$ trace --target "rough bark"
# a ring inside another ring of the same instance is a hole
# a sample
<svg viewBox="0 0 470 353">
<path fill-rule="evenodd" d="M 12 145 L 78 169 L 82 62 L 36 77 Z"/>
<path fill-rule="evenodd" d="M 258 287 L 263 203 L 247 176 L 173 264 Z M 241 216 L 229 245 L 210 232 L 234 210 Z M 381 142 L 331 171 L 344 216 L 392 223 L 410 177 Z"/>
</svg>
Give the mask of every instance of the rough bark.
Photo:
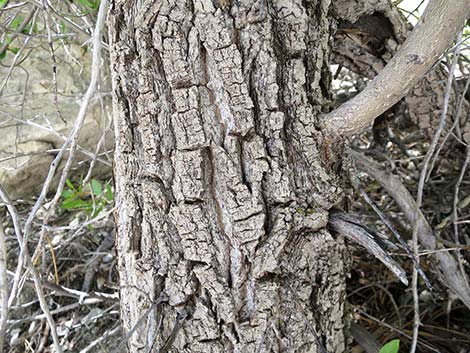
<svg viewBox="0 0 470 353">
<path fill-rule="evenodd" d="M 339 174 L 334 152 L 323 148 L 321 133 L 317 128 L 319 118 L 329 107 L 329 63 L 332 23 L 329 0 L 253 1 L 116 1 L 112 4 L 109 20 L 113 81 L 116 140 L 115 160 L 117 245 L 121 286 L 122 320 L 126 331 L 130 330 L 154 301 L 162 301 L 128 342 L 130 352 L 325 352 L 342 352 L 346 351 L 345 284 L 348 263 L 342 239 L 327 232 L 328 211 L 341 197 Z"/>
</svg>

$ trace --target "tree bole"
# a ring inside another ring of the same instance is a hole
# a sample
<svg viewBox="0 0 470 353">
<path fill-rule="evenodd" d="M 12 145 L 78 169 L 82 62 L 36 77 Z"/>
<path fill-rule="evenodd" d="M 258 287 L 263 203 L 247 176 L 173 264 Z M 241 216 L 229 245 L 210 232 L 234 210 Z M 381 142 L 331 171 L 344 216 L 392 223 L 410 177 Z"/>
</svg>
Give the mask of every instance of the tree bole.
<svg viewBox="0 0 470 353">
<path fill-rule="evenodd" d="M 349 264 L 342 237 L 333 237 L 327 230 L 328 210 L 341 199 L 340 171 L 332 167 L 337 156 L 331 151 L 322 151 L 322 134 L 317 128 L 319 118 L 329 105 L 329 61 L 332 21 L 328 15 L 330 1 L 217 2 L 207 1 L 116 1 L 110 9 L 109 24 L 116 140 L 115 161 L 117 246 L 121 287 L 121 310 L 124 329 L 129 332 L 154 302 L 161 301 L 129 339 L 129 352 L 344 352 L 346 348 L 345 280 Z"/>
</svg>

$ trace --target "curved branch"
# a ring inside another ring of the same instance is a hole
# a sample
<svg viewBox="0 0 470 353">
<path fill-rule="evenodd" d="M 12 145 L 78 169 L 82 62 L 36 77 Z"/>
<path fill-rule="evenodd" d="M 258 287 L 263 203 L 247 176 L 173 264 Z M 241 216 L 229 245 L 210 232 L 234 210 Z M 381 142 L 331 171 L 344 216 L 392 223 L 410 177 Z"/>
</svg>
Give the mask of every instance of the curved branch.
<svg viewBox="0 0 470 353">
<path fill-rule="evenodd" d="M 470 3 L 466 0 L 431 0 L 418 24 L 397 53 L 386 66 L 367 86 L 362 92 L 324 117 L 323 124 L 325 133 L 334 137 L 347 136 L 362 130 L 377 117 L 399 101 L 416 82 L 423 77 L 449 45 L 463 26 L 465 21 L 470 15 Z"/>
</svg>

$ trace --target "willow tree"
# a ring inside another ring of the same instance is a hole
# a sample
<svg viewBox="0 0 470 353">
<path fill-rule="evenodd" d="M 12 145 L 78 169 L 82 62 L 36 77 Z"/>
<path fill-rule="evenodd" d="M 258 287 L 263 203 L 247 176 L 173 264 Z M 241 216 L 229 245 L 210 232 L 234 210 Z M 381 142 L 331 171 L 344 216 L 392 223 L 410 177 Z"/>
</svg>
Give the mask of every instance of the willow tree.
<svg viewBox="0 0 470 353">
<path fill-rule="evenodd" d="M 384 95 L 379 103 L 366 94 L 341 110 L 330 113 L 330 55 L 336 20 L 332 14 L 340 8 L 355 12 L 355 1 L 303 0 L 252 1 L 248 0 L 114 0 L 111 5 L 109 23 L 116 137 L 115 168 L 117 207 L 117 243 L 121 291 L 121 313 L 125 331 L 136 328 L 127 345 L 132 352 L 346 352 L 348 339 L 347 311 L 345 307 L 345 280 L 348 274 L 348 256 L 343 238 L 327 230 L 330 209 L 341 206 L 347 173 L 342 163 L 344 138 L 363 127 L 402 96 L 409 85 L 431 65 L 463 24 L 465 1 L 456 1 L 452 8 L 442 0 L 431 2 L 428 18 L 446 24 L 430 53 L 423 42 L 416 53 L 397 53 L 396 76 L 389 82 L 377 81 Z M 412 65 L 417 74 L 402 75 L 400 66 Z M 423 32 L 432 37 L 428 29 L 437 23 L 423 21 Z M 398 93 L 386 85 L 392 83 L 404 86 Z"/>
</svg>

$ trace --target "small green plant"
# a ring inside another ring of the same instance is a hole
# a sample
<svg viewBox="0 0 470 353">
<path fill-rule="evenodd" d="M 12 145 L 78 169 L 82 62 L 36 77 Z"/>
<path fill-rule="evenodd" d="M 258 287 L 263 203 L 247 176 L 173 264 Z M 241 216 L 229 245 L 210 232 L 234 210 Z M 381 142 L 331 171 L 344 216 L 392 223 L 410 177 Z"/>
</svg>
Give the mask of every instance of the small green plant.
<svg viewBox="0 0 470 353">
<path fill-rule="evenodd" d="M 399 351 L 399 347 L 400 341 L 399 339 L 395 339 L 391 341 L 390 341 L 384 345 L 381 349 L 379 353 L 398 353 Z"/>
<path fill-rule="evenodd" d="M 100 1 L 98 0 L 76 0 L 76 1 L 88 10 L 95 11 L 98 9 Z"/>
<path fill-rule="evenodd" d="M 68 178 L 66 181 L 67 188 L 63 189 L 62 196 L 63 200 L 61 204 L 61 208 L 68 211 L 77 210 L 83 210 L 92 218 L 96 217 L 106 206 L 113 203 L 113 194 L 111 186 L 109 182 L 101 183 L 95 179 L 93 179 L 83 187 L 81 180 L 76 187 Z"/>
<path fill-rule="evenodd" d="M 15 54 L 19 51 L 18 47 L 11 47 L 12 41 L 11 36 L 6 34 L 4 42 L 0 42 L 0 48 L 6 43 L 6 47 L 4 51 L 0 55 L 0 60 L 6 57 L 7 51 L 11 52 Z M 18 31 L 25 19 L 22 15 L 18 15 L 11 21 L 8 28 L 6 32 L 14 33 Z M 22 30 L 21 33 L 28 35 L 31 33 L 38 33 L 37 27 L 34 23 L 34 27 L 29 23 L 27 23 Z M 2 7 L 2 3 L 0 1 L 0 8 Z"/>
</svg>

